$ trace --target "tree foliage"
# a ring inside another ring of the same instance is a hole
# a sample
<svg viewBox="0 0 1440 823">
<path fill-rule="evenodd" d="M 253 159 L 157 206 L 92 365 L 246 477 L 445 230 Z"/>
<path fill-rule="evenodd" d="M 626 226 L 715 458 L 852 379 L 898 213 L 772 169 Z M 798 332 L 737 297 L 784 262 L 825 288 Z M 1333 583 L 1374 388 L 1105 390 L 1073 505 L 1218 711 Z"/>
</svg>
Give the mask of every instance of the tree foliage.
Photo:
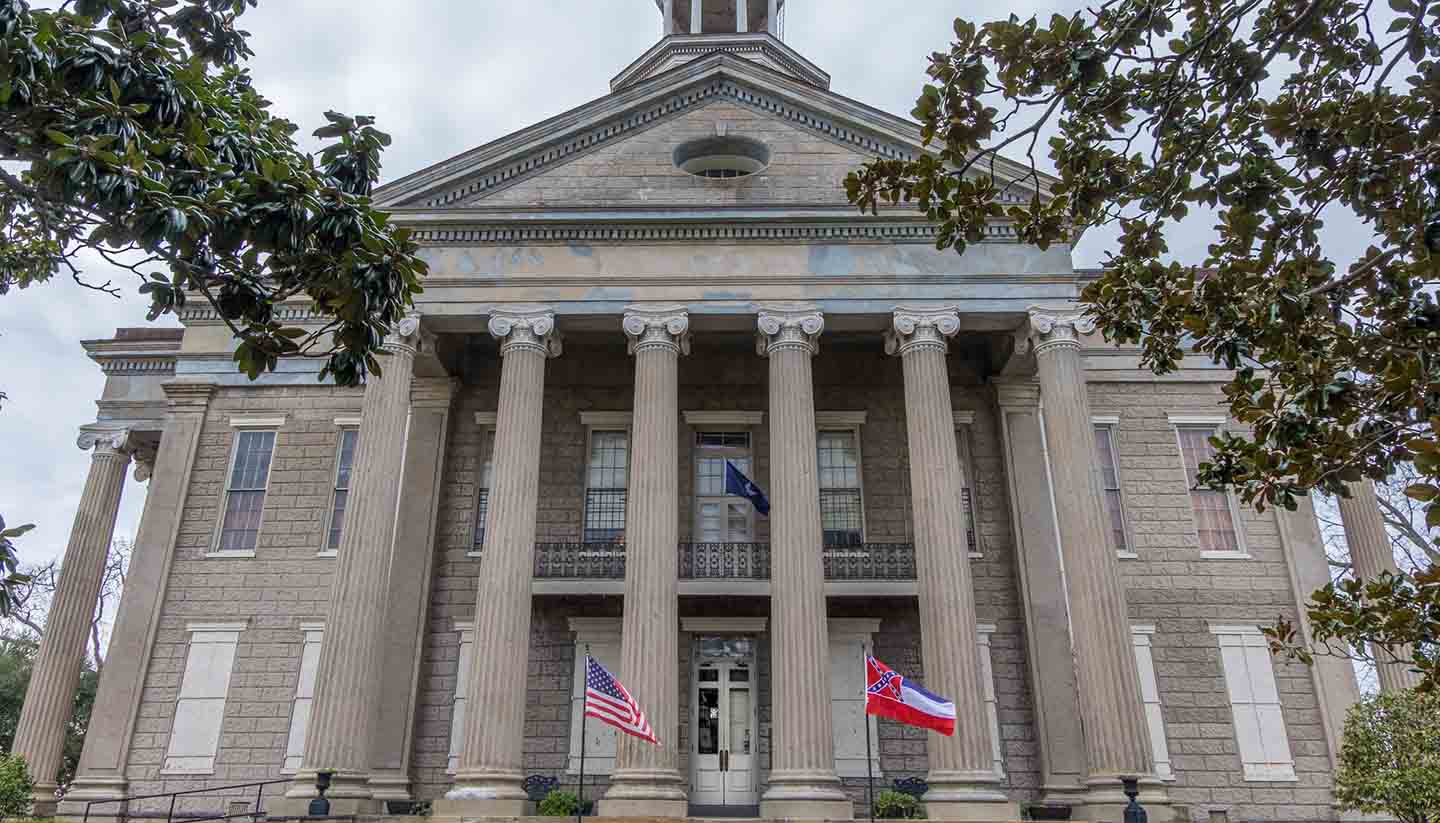
<svg viewBox="0 0 1440 823">
<path fill-rule="evenodd" d="M 1404 823 L 1433 823 L 1440 819 L 1440 693 L 1399 692 L 1371 697 L 1355 705 L 1347 716 L 1336 782 L 1336 796 L 1342 809 L 1372 813 L 1391 813 Z"/>
<path fill-rule="evenodd" d="M 38 649 L 39 637 L 28 634 L 0 634 L 0 752 L 10 751 L 18 725 L 18 721 Z M 76 772 L 91 717 L 98 688 L 99 673 L 88 658 L 83 663 L 70 718 L 66 722 L 62 760 L 58 773 L 52 777 L 62 787 L 68 785 Z"/>
<path fill-rule="evenodd" d="M 24 758 L 18 755 L 0 755 L 0 820 L 28 815 L 31 809 L 31 799 L 33 788 Z"/>
<path fill-rule="evenodd" d="M 33 525 L 25 525 L 7 529 L 3 516 L 0 516 L 0 618 L 9 617 L 15 604 L 15 597 L 30 581 L 29 576 L 19 572 L 19 562 L 13 540 L 33 529 Z"/>
<path fill-rule="evenodd" d="M 258 0 L 67 0 L 53 10 L 33 9 L 23 0 L 0 0 L 0 158 L 26 164 L 18 175 L 0 166 L 0 294 L 47 281 L 62 270 L 89 287 L 118 294 L 113 282 L 95 283 L 83 269 L 86 255 L 131 273 L 151 302 L 151 320 L 196 300 L 207 302 L 237 336 L 237 366 L 252 377 L 275 368 L 280 357 L 303 354 L 327 359 L 322 374 L 349 386 L 380 370 L 373 353 L 411 305 L 426 270 L 406 229 L 393 229 L 369 201 L 389 137 L 373 127 L 373 119 L 330 112 L 315 136 L 329 141 L 317 157 L 301 153 L 293 139 L 297 126 L 271 114 L 242 64 L 252 54 L 236 20 Z M 305 329 L 284 325 L 281 308 L 287 301 L 316 312 L 321 322 Z"/>
<path fill-rule="evenodd" d="M 1200 486 L 1235 489 L 1251 505 L 1293 507 L 1312 490 L 1345 495 L 1346 484 L 1366 478 L 1383 481 L 1406 463 L 1419 475 L 1405 492 L 1425 508 L 1426 539 L 1434 546 L 1440 517 L 1440 128 L 1440 1 L 1389 0 L 1387 12 L 1360 0 L 1109 0 L 1068 16 L 999 20 L 979 25 L 956 19 L 950 49 L 931 56 L 926 85 L 914 111 L 931 152 L 911 161 L 877 159 L 846 178 L 847 194 L 862 210 L 911 203 L 939 224 L 938 246 L 962 252 L 994 222 L 1009 222 L 1021 241 L 1041 246 L 1072 241 L 1086 229 L 1109 225 L 1119 235 L 1100 276 L 1082 290 L 1083 306 L 1110 342 L 1139 345 L 1143 365 L 1159 375 L 1177 370 L 1188 351 L 1234 371 L 1224 391 L 1231 416 L 1249 430 L 1216 438 L 1216 455 L 1199 469 Z M 1359 641 L 1416 630 L 1407 640 L 1419 650 L 1436 648 L 1434 614 L 1407 611 L 1435 598 L 1433 576 L 1379 584 L 1417 592 L 1413 604 L 1394 593 L 1363 598 L 1341 591 L 1311 614 L 1341 639 Z M 1183 264 L 1170 259 L 1166 233 L 1187 217 L 1215 215 L 1206 257 Z M 1369 241 L 1357 260 L 1341 267 L 1329 218 L 1347 212 L 1363 225 Z M 1055 177 L 1043 178 L 1037 151 L 1046 152 Z M 1275 636 L 1293 647 L 1293 627 L 1281 624 Z M 1360 614 L 1365 607 L 1402 609 Z"/>
</svg>

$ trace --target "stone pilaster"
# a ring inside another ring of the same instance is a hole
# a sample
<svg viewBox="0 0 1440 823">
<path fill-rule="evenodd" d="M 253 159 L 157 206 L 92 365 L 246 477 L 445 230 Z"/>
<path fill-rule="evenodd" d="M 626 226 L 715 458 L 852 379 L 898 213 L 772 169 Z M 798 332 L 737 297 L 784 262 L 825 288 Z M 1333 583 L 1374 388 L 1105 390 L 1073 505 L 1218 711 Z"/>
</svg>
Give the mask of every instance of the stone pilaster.
<svg viewBox="0 0 1440 823">
<path fill-rule="evenodd" d="M 1394 550 L 1385 526 L 1373 482 L 1366 480 L 1347 485 L 1348 496 L 1341 495 L 1337 499 L 1353 569 L 1357 578 L 1368 581 L 1374 580 L 1383 572 L 1398 574 L 1399 569 L 1394 557 Z M 1394 692 L 1413 688 L 1419 685 L 1421 679 L 1408 661 L 1411 655 L 1410 646 L 1389 650 L 1373 649 L 1377 662 L 1377 674 L 1381 692 Z"/>
<path fill-rule="evenodd" d="M 527 796 L 522 787 L 525 692 L 516 682 L 528 666 L 532 598 L 531 585 L 538 500 L 545 370 L 546 360 L 561 353 L 553 314 L 543 308 L 494 313 L 489 323 L 490 333 L 501 341 L 502 368 L 495 444 L 494 473 L 476 601 L 475 632 L 467 694 L 467 714 L 454 788 L 435 807 L 437 814 L 472 816 L 508 816 L 525 814 Z"/>
<path fill-rule="evenodd" d="M 336 562 L 303 762 L 287 795 L 292 804 L 313 795 L 314 776 L 321 769 L 335 772 L 330 793 L 333 814 L 360 814 L 380 810 L 368 783 L 372 729 L 380 709 L 379 696 L 384 660 L 385 610 L 408 419 L 414 363 L 420 339 L 419 318 L 411 317 L 401 322 L 383 347 L 382 374 L 366 384 L 349 504 Z"/>
<path fill-rule="evenodd" d="M 616 766 L 600 810 L 606 816 L 681 818 L 687 815 L 686 782 L 678 770 L 679 676 L 677 666 L 655 664 L 678 659 L 678 564 L 677 560 L 679 495 L 678 458 L 678 359 L 688 351 L 689 316 L 683 307 L 636 307 L 627 311 L 622 324 L 636 362 L 631 464 L 644 469 L 631 472 L 626 517 L 626 572 L 620 677 L 643 708 L 662 745 L 656 746 L 625 735 L 619 735 Z"/>
<path fill-rule="evenodd" d="M 176 380 L 162 385 L 169 404 L 127 576 L 94 704 L 108 709 L 92 714 L 76 776 L 66 796 L 67 813 L 83 814 L 83 801 L 126 796 L 128 788 L 126 766 L 160 613 L 206 410 L 216 388 L 213 383 Z"/>
<path fill-rule="evenodd" d="M 419 679 L 432 577 L 437 511 L 443 476 L 450 409 L 457 381 L 447 378 L 417 378 L 412 381 L 409 423 L 404 454 L 403 490 L 397 505 L 397 524 L 388 586 L 379 708 L 373 725 L 370 787 L 376 801 L 405 801 L 414 799 L 410 789 L 410 765 L 415 717 L 415 697 Z"/>
<path fill-rule="evenodd" d="M 969 524 L 964 508 L 947 362 L 948 338 L 960 331 L 959 315 L 954 308 L 896 309 L 886 343 L 887 352 L 902 359 L 911 474 L 921 639 L 926 688 L 955 702 L 956 728 L 954 736 L 929 736 L 929 790 L 923 799 L 930 819 L 968 820 L 1018 818 L 1019 810 L 999 787 L 1000 777 L 995 773 L 977 649 L 974 592 L 965 539 Z"/>
<path fill-rule="evenodd" d="M 1029 669 L 1042 773 L 1041 801 L 1052 805 L 1072 805 L 1083 800 L 1086 763 L 1071 642 L 1068 601 L 1056 530 L 1055 512 L 1042 429 L 1039 385 L 1030 379 L 1009 379 L 996 382 L 1016 547 L 1018 579 L 1024 611 Z"/>
<path fill-rule="evenodd" d="M 130 431 L 85 431 L 79 437 L 78 446 L 94 454 L 72 529 L 15 734 L 12 752 L 24 756 L 34 783 L 34 810 L 37 817 L 50 817 L 56 812 L 56 778 L 62 759 L 66 726 L 71 718 L 93 616 L 104 573 L 132 450 Z"/>
<path fill-rule="evenodd" d="M 1080 347 L 1080 337 L 1094 330 L 1094 324 L 1075 307 L 1054 309 L 1034 307 L 1029 315 L 1037 363 L 1058 528 L 1068 590 L 1079 593 L 1069 601 L 1081 722 L 1085 737 L 1088 768 L 1086 806 L 1091 819 L 1118 818 L 1125 799 L 1119 790 L 1121 776 L 1152 776 L 1153 765 L 1120 569 L 1109 539 L 1095 464 L 1093 425 Z M 1158 783 L 1147 795 L 1147 803 L 1165 802 Z"/>
<path fill-rule="evenodd" d="M 827 620 L 823 567 L 812 362 L 824 324 L 822 314 L 813 308 L 789 305 L 759 308 L 759 352 L 769 358 L 772 578 L 771 620 L 772 698 L 771 770 L 769 786 L 762 797 L 761 816 L 769 818 L 850 819 L 854 812 L 835 775 L 830 699 Z"/>
</svg>

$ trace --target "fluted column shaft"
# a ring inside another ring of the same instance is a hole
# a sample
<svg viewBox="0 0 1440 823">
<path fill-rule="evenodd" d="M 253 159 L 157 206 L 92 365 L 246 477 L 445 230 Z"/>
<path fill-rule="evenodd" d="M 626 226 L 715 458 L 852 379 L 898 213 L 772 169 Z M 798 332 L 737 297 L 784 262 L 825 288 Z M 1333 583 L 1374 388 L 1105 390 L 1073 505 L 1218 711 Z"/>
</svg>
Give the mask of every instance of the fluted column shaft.
<svg viewBox="0 0 1440 823">
<path fill-rule="evenodd" d="M 467 713 L 455 786 L 446 799 L 466 804 L 461 810 L 442 806 L 446 813 L 485 814 L 522 814 L 525 809 L 523 750 L 526 694 L 516 683 L 527 669 L 529 657 L 534 543 L 538 502 L 545 368 L 547 358 L 558 352 L 553 315 L 540 313 L 525 315 L 495 315 L 490 322 L 491 333 L 501 340 L 502 364 L 495 443 L 494 472 L 476 600 L 475 633 L 466 698 L 472 710 Z"/>
<path fill-rule="evenodd" d="M 316 770 L 334 770 L 330 797 L 341 805 L 332 809 L 337 813 L 362 812 L 372 796 L 368 781 L 371 731 L 379 706 L 380 676 L 385 664 L 383 658 L 385 608 L 394 535 L 395 512 L 400 486 L 419 321 L 410 317 L 384 345 L 383 374 L 368 381 L 364 391 L 360 432 L 346 522 L 339 547 L 317 673 L 312 718 L 308 727 L 303 764 L 290 791 L 292 798 L 310 795 Z"/>
<path fill-rule="evenodd" d="M 1006 803 L 1008 798 L 998 790 L 983 696 L 973 584 L 965 539 L 969 526 L 963 498 L 947 360 L 947 337 L 959 331 L 959 316 L 953 309 L 916 312 L 897 310 L 886 348 L 902 358 L 911 478 L 924 682 L 927 689 L 953 701 L 956 714 L 955 735 L 928 737 L 930 791 L 924 796 L 932 818 L 944 819 L 967 813 L 968 809 L 952 808 L 953 804 Z"/>
<path fill-rule="evenodd" d="M 1347 485 L 1349 496 L 1338 496 L 1338 505 L 1354 571 L 1357 578 L 1367 581 L 1375 580 L 1383 571 L 1398 575 L 1399 569 L 1394 557 L 1394 550 L 1385 526 L 1373 482 L 1368 480 Z M 1419 685 L 1421 679 L 1410 663 L 1411 647 L 1405 646 L 1388 651 L 1376 649 L 1377 674 L 1381 690 L 1387 693 L 1410 689 Z"/>
<path fill-rule="evenodd" d="M 34 798 L 37 816 L 54 814 L 56 779 L 62 760 L 66 725 L 71 718 L 91 625 L 104 574 L 130 458 L 127 448 L 128 432 L 81 436 L 81 448 L 94 447 L 92 462 L 73 526 L 18 723 L 11 751 L 24 757 L 35 785 Z"/>
<path fill-rule="evenodd" d="M 769 381 L 772 578 L 771 614 L 772 700 L 771 772 L 769 786 L 762 799 L 762 817 L 849 818 L 853 813 L 834 772 L 834 749 L 830 708 L 828 632 L 824 579 L 812 364 L 824 320 L 817 310 L 790 309 L 760 312 L 761 351 L 769 358 Z"/>
<path fill-rule="evenodd" d="M 1118 777 L 1128 775 L 1143 776 L 1153 774 L 1153 763 L 1139 688 L 1139 679 L 1118 561 L 1109 541 L 1095 466 L 1093 425 L 1078 336 L 1093 329 L 1093 323 L 1074 312 L 1032 310 L 1031 316 L 1061 548 L 1068 585 L 1077 684 L 1091 791 L 1113 794 L 1105 800 L 1124 801 L 1115 790 Z"/>
<path fill-rule="evenodd" d="M 678 660 L 678 563 L 677 559 L 679 495 L 678 460 L 678 360 L 688 346 L 688 316 L 682 308 L 653 308 L 628 311 L 623 324 L 635 359 L 633 425 L 626 522 L 626 572 L 620 677 L 643 708 L 662 745 L 656 746 L 625 735 L 619 735 L 616 764 L 602 810 L 606 816 L 684 817 L 687 811 L 685 781 L 678 770 L 679 668 L 663 662 Z"/>
</svg>

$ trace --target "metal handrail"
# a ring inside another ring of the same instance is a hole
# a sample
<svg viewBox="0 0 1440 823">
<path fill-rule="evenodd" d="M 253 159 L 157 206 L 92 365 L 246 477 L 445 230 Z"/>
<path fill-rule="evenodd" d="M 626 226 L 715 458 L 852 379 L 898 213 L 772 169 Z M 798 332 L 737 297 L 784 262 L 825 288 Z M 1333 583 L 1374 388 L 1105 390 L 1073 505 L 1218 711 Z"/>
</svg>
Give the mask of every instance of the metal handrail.
<svg viewBox="0 0 1440 823">
<path fill-rule="evenodd" d="M 171 792 L 87 801 L 82 822 L 87 823 L 93 806 L 114 803 L 125 804 L 131 801 L 165 798 L 171 798 L 166 817 L 167 823 L 172 823 L 175 819 L 175 806 L 179 797 L 191 795 L 212 794 L 240 789 L 256 788 L 254 811 L 240 814 L 211 815 L 192 816 L 182 815 L 181 819 L 189 823 L 201 823 L 201 821 L 226 820 L 242 817 L 255 817 L 261 814 L 261 805 L 263 797 L 263 790 L 266 786 L 288 784 L 291 780 L 282 779 Z M 124 819 L 129 817 L 128 811 L 121 811 L 117 816 Z"/>
</svg>

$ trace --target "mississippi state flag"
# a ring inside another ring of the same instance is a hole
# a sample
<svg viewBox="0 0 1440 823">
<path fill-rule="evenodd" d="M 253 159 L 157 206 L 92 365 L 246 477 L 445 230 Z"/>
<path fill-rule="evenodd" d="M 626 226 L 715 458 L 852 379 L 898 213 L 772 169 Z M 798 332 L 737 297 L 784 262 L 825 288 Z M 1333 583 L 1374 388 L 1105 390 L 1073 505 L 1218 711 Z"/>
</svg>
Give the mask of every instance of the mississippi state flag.
<svg viewBox="0 0 1440 823">
<path fill-rule="evenodd" d="M 891 719 L 904 724 L 930 729 L 946 736 L 953 736 L 955 729 L 955 711 L 953 702 L 937 696 L 912 683 L 872 656 L 866 655 L 867 690 L 866 695 L 866 713 Z"/>
</svg>

